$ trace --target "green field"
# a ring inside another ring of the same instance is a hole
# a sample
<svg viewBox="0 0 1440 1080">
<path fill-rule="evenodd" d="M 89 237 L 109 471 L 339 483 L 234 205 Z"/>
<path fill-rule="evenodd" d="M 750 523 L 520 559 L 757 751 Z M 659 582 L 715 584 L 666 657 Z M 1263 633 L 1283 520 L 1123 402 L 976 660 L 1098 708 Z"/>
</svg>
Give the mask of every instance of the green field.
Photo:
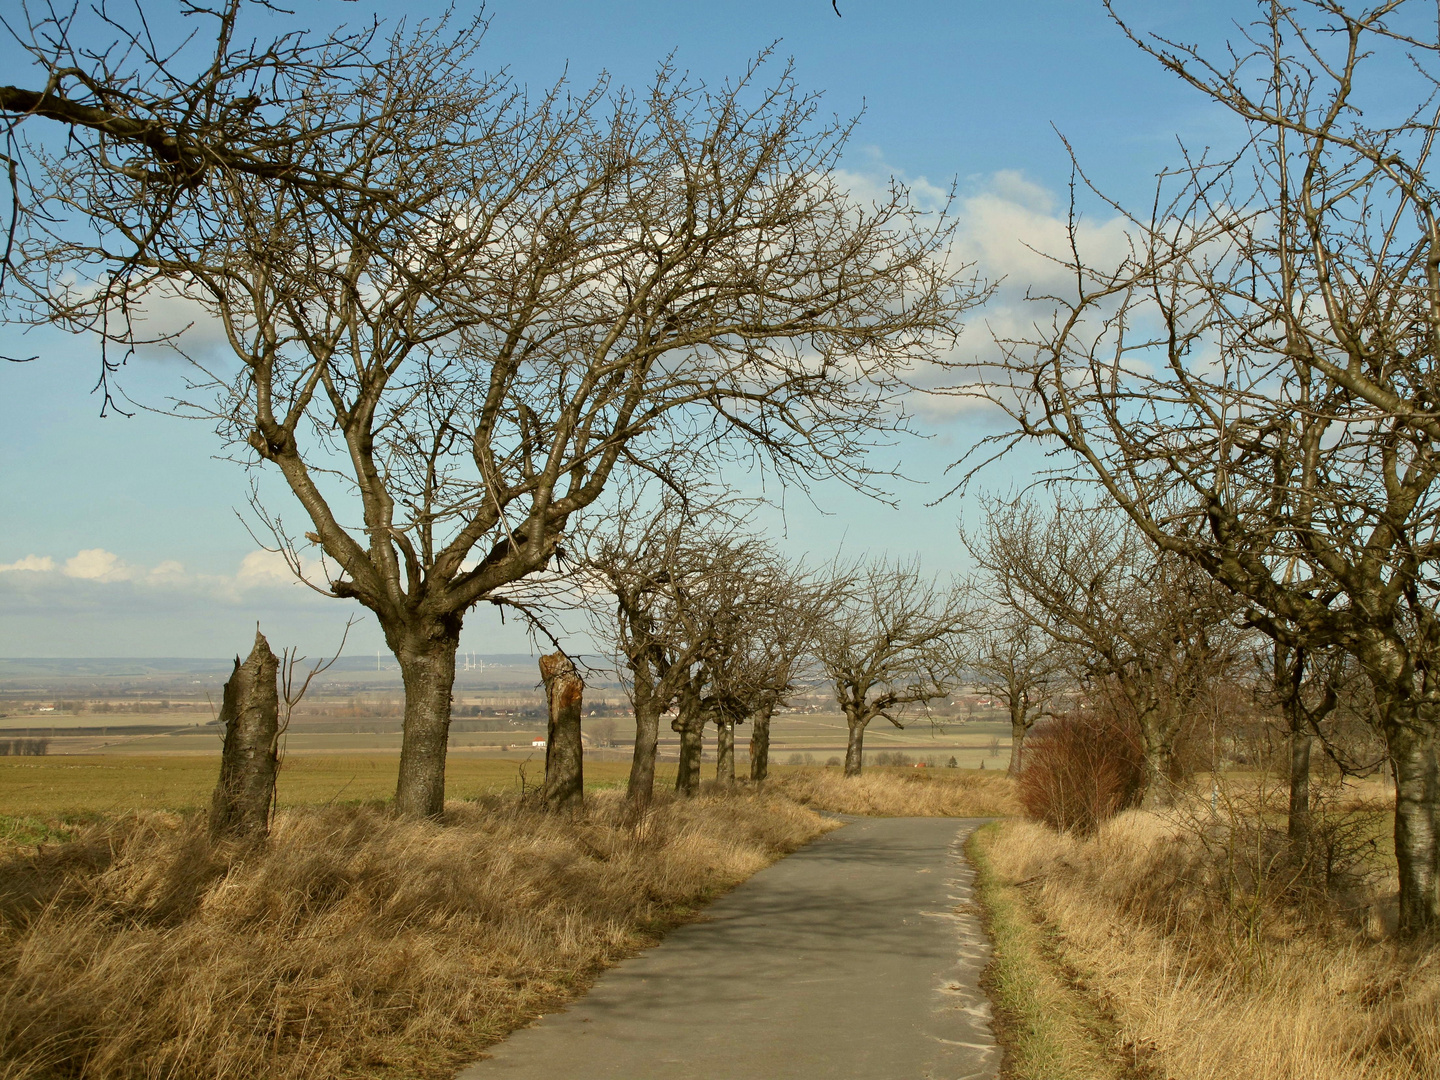
<svg viewBox="0 0 1440 1080">
<path fill-rule="evenodd" d="M 0 815 L 39 817 L 123 813 L 138 809 L 185 810 L 207 806 L 218 775 L 218 755 L 74 755 L 39 757 L 0 757 Z M 278 783 L 278 805 L 287 806 L 389 798 L 394 792 L 399 754 L 331 755 L 294 755 L 285 760 Z M 519 790 L 521 755 L 512 760 L 451 755 L 447 769 L 447 796 L 461 800 L 490 792 Z M 630 766 L 624 761 L 585 761 L 586 786 L 597 788 L 624 784 Z M 536 754 L 525 764 L 526 784 L 533 787 L 543 779 L 543 754 Z M 658 784 L 673 784 L 674 764 L 657 769 Z"/>
</svg>

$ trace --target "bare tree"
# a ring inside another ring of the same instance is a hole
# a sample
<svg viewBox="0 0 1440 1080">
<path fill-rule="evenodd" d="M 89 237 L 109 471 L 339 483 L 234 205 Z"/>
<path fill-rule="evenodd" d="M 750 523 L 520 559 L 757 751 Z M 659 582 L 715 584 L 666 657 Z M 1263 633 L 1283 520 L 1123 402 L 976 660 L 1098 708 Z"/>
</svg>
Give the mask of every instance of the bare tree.
<svg viewBox="0 0 1440 1080">
<path fill-rule="evenodd" d="M 815 655 L 833 685 L 847 725 L 848 736 L 844 775 L 859 776 L 863 766 L 863 739 L 868 724 L 878 716 L 903 729 L 902 710 L 909 705 L 921 705 L 946 696 L 954 689 L 961 666 L 961 636 L 972 627 L 973 616 L 968 595 L 958 584 L 943 586 L 923 576 L 917 561 L 897 562 L 875 561 L 864 564 L 854 573 L 854 584 L 822 626 Z"/>
<path fill-rule="evenodd" d="M 587 549 L 580 561 L 579 576 L 598 584 L 604 603 L 593 605 L 595 636 L 611 645 L 628 673 L 636 724 L 636 736 L 628 790 L 630 801 L 643 804 L 652 797 L 660 716 L 679 703 L 675 729 L 682 734 L 681 788 L 688 791 L 698 780 L 698 742 L 706 722 L 701 704 L 705 677 L 699 667 L 715 641 L 721 619 L 739 591 L 738 575 L 748 572 L 754 542 L 722 508 L 666 498 L 653 508 L 646 508 L 636 492 L 605 523 L 605 532 L 588 538 Z"/>
<path fill-rule="evenodd" d="M 714 619 L 715 635 L 705 654 L 703 707 L 717 727 L 717 781 L 728 787 L 735 781 L 734 727 L 749 720 L 753 725 L 751 744 L 751 780 L 764 781 L 768 770 L 769 727 L 775 708 L 784 702 L 800 680 L 805 657 L 814 648 L 821 625 L 832 606 L 840 600 L 849 582 L 831 573 L 814 574 L 802 566 L 791 566 L 766 547 L 748 545 L 745 551 L 747 562 L 737 580 L 738 588 Z"/>
<path fill-rule="evenodd" d="M 328 92 L 297 98 L 292 122 L 330 135 L 295 147 L 305 162 L 364 177 L 376 190 L 407 192 L 403 205 L 362 188 L 327 201 L 246 173 L 214 173 L 205 206 L 164 221 L 122 260 L 102 242 L 29 237 L 20 254 L 45 318 L 127 339 L 144 302 L 168 290 L 221 327 L 233 361 L 204 366 L 219 400 L 192 399 L 183 411 L 210 417 L 247 466 L 278 471 L 309 519 L 304 536 L 326 560 L 314 587 L 373 610 L 400 665 L 407 696 L 396 807 L 408 815 L 440 812 L 455 651 L 466 611 L 548 565 L 570 521 L 625 471 L 658 473 L 683 486 L 686 474 L 738 458 L 800 484 L 831 477 L 867 487 L 864 451 L 904 421 L 893 406 L 908 366 L 949 342 L 977 291 L 943 259 L 952 224 L 920 215 L 899 186 L 874 206 L 857 205 L 834 170 L 849 127 L 816 124 L 816 101 L 797 92 L 788 73 L 764 87 L 750 74 L 713 92 L 664 69 L 646 93 L 552 94 L 535 103 L 473 73 L 476 32 L 453 34 L 443 25 L 392 37 L 371 65 Z M 100 234 L 128 235 L 145 180 L 56 167 L 48 179 L 61 198 L 82 203 Z M 304 572 L 299 539 L 256 503 L 297 573 Z M 127 272 L 98 291 L 89 272 L 71 286 L 71 273 L 124 262 Z"/>
<path fill-rule="evenodd" d="M 1255 626 L 1293 648 L 1341 647 L 1357 658 L 1375 688 L 1397 777 L 1395 834 L 1404 932 L 1429 933 L 1440 927 L 1440 683 L 1440 623 L 1435 613 L 1440 423 L 1434 389 L 1440 346 L 1440 235 L 1431 157 L 1439 129 L 1432 92 L 1440 72 L 1440 36 L 1428 7 L 1401 1 L 1359 10 L 1336 0 L 1312 0 L 1290 7 L 1267 3 L 1220 59 L 1125 27 L 1133 41 L 1201 95 L 1241 120 L 1247 133 L 1231 157 L 1187 157 L 1142 212 L 1123 213 L 1133 246 L 1119 266 L 1098 266 L 1084 256 L 1072 221 L 1070 252 L 1059 256 L 1076 286 L 1073 295 L 1045 298 L 1058 314 L 1027 339 L 1005 342 L 1006 370 L 982 391 L 1014 417 L 1013 437 L 1052 440 L 1069 449 L 1154 544 L 1188 559 L 1246 600 Z M 1379 69 L 1386 90 L 1372 95 L 1366 84 Z"/>
<path fill-rule="evenodd" d="M 357 159 L 315 151 L 340 139 L 363 139 L 384 125 L 376 113 L 337 114 L 318 124 L 310 100 L 348 92 L 361 72 L 373 66 L 372 50 L 380 43 L 374 26 L 319 36 L 297 30 L 258 40 L 245 29 L 246 0 L 184 3 L 178 11 L 188 25 L 175 46 L 157 44 L 155 12 L 138 3 L 129 11 L 109 6 L 23 7 L 0 22 L 30 60 L 31 86 L 0 86 L 0 128 L 11 198 L 0 277 L 0 297 L 32 311 L 49 307 L 51 279 L 24 260 L 38 246 L 66 246 L 98 277 L 82 272 L 86 285 L 108 295 L 113 304 L 96 304 L 94 310 L 129 310 L 130 276 L 149 277 L 142 260 L 158 231 L 193 217 L 204 219 L 215 212 L 213 186 L 234 174 L 293 191 L 319 208 L 357 192 L 399 208 L 411 194 L 353 167 Z M 87 199 L 75 197 L 88 185 L 105 188 L 105 207 L 92 220 Z M 116 366 L 106 357 L 100 379 L 108 409 Z M 122 317 L 130 333 L 117 335 L 133 346 L 145 337 Z M 90 247 L 104 248 L 99 259 L 83 254 Z"/>
<path fill-rule="evenodd" d="M 1138 726 L 1146 760 L 1146 799 L 1152 804 L 1169 802 L 1179 773 L 1175 746 L 1192 704 L 1212 678 L 1235 656 L 1240 631 L 1234 622 L 1235 602 L 1225 589 L 1181 559 L 1158 552 L 1115 510 L 1063 503 L 1048 509 L 1024 497 L 987 503 L 983 533 L 964 542 L 994 584 L 998 599 L 1028 625 L 1041 628 L 1056 650 L 1051 659 L 1068 664 L 1075 675 L 1101 693 L 1113 688 Z"/>
<path fill-rule="evenodd" d="M 802 567 L 789 567 L 764 539 L 748 531 L 746 520 L 726 512 L 737 508 L 732 498 L 701 506 L 698 491 L 694 499 L 665 498 L 653 509 L 633 496 L 603 523 L 604 533 L 589 537 L 579 576 L 601 586 L 593 595 L 604 599 L 592 605 L 596 637 L 609 643 L 628 672 L 636 719 L 636 739 L 629 790 L 631 800 L 642 803 L 651 798 L 660 716 L 674 705 L 677 710 L 672 727 L 683 736 L 677 788 L 687 794 L 697 789 L 699 752 L 705 726 L 714 723 L 720 736 L 716 779 L 734 782 L 734 726 L 756 716 L 766 724 L 777 703 L 790 691 L 819 617 L 821 597 L 835 593 L 832 582 L 821 584 Z"/>
<path fill-rule="evenodd" d="M 751 634 L 747 663 L 749 668 L 747 705 L 751 722 L 750 757 L 750 780 L 758 784 L 767 780 L 771 723 L 776 708 L 784 706 L 797 690 L 814 684 L 819 676 L 814 657 L 825 622 L 831 612 L 841 601 L 853 582 L 834 564 L 815 572 L 808 571 L 803 565 L 785 567 L 777 581 L 778 602 L 772 605 L 760 626 Z"/>
<path fill-rule="evenodd" d="M 1022 766 L 1025 737 L 1037 721 L 1045 715 L 1058 689 L 1066 683 L 1062 651 L 1054 640 L 1022 611 L 996 597 L 999 608 L 985 613 L 983 626 L 977 632 L 976 646 L 970 664 L 977 688 L 1004 704 L 1010 719 L 1012 738 L 1007 774 L 1016 777 Z"/>
</svg>

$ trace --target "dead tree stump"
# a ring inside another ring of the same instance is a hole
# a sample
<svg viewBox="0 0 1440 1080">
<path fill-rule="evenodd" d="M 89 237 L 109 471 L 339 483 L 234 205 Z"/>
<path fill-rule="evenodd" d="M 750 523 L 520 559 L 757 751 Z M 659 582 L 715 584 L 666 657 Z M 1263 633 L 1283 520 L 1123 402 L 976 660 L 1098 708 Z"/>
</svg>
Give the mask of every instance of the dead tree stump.
<svg viewBox="0 0 1440 1080">
<path fill-rule="evenodd" d="M 268 829 L 276 782 L 279 717 L 277 678 L 279 662 L 258 630 L 254 647 L 243 665 L 237 656 L 231 678 L 225 684 L 220 717 L 225 729 L 220 778 L 213 795 L 210 823 L 211 837 L 248 838 L 264 837 Z"/>
<path fill-rule="evenodd" d="M 583 809 L 583 748 L 581 734 L 581 716 L 583 683 L 569 658 L 559 652 L 540 657 L 539 666 L 547 697 L 549 719 L 547 733 L 545 779 L 542 802 L 551 811 L 575 812 Z"/>
</svg>

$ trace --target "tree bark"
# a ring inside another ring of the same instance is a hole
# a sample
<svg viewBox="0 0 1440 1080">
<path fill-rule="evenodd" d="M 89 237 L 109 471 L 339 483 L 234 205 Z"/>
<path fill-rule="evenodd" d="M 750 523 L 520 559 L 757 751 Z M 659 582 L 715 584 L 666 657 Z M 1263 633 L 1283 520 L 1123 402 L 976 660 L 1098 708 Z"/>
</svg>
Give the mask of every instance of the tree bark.
<svg viewBox="0 0 1440 1080">
<path fill-rule="evenodd" d="M 671 726 L 680 736 L 680 749 L 675 791 L 680 795 L 693 796 L 698 792 L 700 779 L 700 763 L 703 746 L 704 716 L 700 709 L 699 694 L 689 685 L 681 693 L 678 713 Z"/>
<path fill-rule="evenodd" d="M 267 833 L 276 783 L 279 718 L 277 679 L 279 662 L 258 630 L 252 651 L 243 665 L 237 656 L 231 677 L 224 686 L 220 717 L 225 729 L 220 777 L 213 795 L 209 825 L 212 838 L 261 838 Z"/>
<path fill-rule="evenodd" d="M 1287 831 L 1292 858 L 1297 864 L 1308 858 L 1311 825 L 1310 794 L 1311 756 L 1314 737 L 1306 731 L 1291 729 L 1290 740 L 1289 801 Z"/>
<path fill-rule="evenodd" d="M 735 736 L 733 719 L 723 718 L 717 720 L 717 753 L 716 782 L 725 787 L 733 787 L 735 783 Z"/>
<path fill-rule="evenodd" d="M 857 776 L 861 774 L 863 766 L 863 741 L 865 729 L 868 721 L 861 719 L 858 713 L 849 707 L 845 708 L 848 732 L 847 747 L 843 773 L 847 777 Z"/>
<path fill-rule="evenodd" d="M 770 726 L 774 708 L 774 704 L 766 704 L 752 719 L 752 734 L 750 740 L 750 777 L 752 782 L 759 784 L 764 782 L 768 776 L 768 760 L 770 737 Z"/>
<path fill-rule="evenodd" d="M 636 735 L 627 792 L 627 797 L 630 802 L 641 805 L 649 803 L 653 796 L 660 717 L 659 703 L 652 694 L 641 695 L 637 675 L 635 703 Z"/>
<path fill-rule="evenodd" d="M 1389 633 L 1376 633 L 1355 652 L 1374 689 L 1395 780 L 1396 800 L 1394 839 L 1399 889 L 1399 930 L 1402 935 L 1415 937 L 1440 935 L 1440 758 L 1440 724 L 1436 712 L 1440 707 L 1427 686 L 1428 664 L 1416 664 L 1417 654 L 1427 660 L 1434 655 L 1434 645 L 1422 641 L 1397 639 Z"/>
<path fill-rule="evenodd" d="M 1141 805 L 1150 809 L 1163 808 L 1172 804 L 1166 756 L 1162 748 L 1155 745 L 1149 737 L 1142 733 L 1142 743 L 1144 763 L 1144 789 Z"/>
<path fill-rule="evenodd" d="M 1028 728 L 1025 705 L 1022 701 L 1019 705 L 1012 702 L 1010 707 L 1012 731 L 1012 744 L 1007 772 L 1008 777 L 1017 778 L 1023 767 L 1023 747 Z"/>
<path fill-rule="evenodd" d="M 1395 724 L 1391 707 L 1392 721 L 1388 726 L 1387 736 L 1396 774 L 1396 813 L 1394 839 L 1399 875 L 1400 894 L 1399 931 L 1408 936 L 1432 935 L 1440 931 L 1440 763 L 1437 759 L 1437 742 L 1434 725 L 1418 722 L 1412 725 Z"/>
<path fill-rule="evenodd" d="M 546 751 L 546 771 L 543 798 L 544 805 L 551 811 L 573 813 L 583 810 L 583 745 L 581 727 L 583 683 L 569 658 L 559 652 L 540 657 L 539 666 L 547 697 L 549 718 Z"/>
<path fill-rule="evenodd" d="M 1152 809 L 1173 806 L 1175 785 L 1173 779 L 1175 723 L 1163 714 L 1159 705 L 1137 710 L 1144 763 L 1145 788 L 1141 805 Z"/>
<path fill-rule="evenodd" d="M 417 630 L 407 630 L 385 634 L 400 665 L 405 694 L 402 748 L 395 800 L 396 812 L 407 817 L 437 817 L 443 812 L 445 789 L 445 769 L 453 687 L 460 628 L 458 617 Z"/>
</svg>

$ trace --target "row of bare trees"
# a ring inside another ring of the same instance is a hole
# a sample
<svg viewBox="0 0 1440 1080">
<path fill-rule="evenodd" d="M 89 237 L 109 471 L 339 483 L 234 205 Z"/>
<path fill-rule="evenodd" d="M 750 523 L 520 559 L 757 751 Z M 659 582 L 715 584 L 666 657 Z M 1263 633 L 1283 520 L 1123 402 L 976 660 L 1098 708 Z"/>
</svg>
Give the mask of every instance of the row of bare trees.
<svg viewBox="0 0 1440 1080">
<path fill-rule="evenodd" d="M 1383 774 L 1389 767 L 1376 695 L 1355 659 L 1334 645 L 1295 646 L 1268 636 L 1244 601 L 1191 562 L 1150 542 L 1113 501 L 1045 503 L 1023 496 L 985 502 L 980 528 L 961 535 L 984 582 L 988 615 L 970 665 L 975 683 L 1009 709 L 1012 729 L 1011 776 L 1020 776 L 1026 735 L 1043 718 L 1059 719 L 1060 727 L 1045 736 L 1094 742 L 1083 750 L 1089 761 L 1067 764 L 1081 773 L 1108 766 L 1135 751 L 1140 768 L 1133 790 L 1112 793 L 1111 813 L 1132 798 L 1155 808 L 1174 805 L 1197 770 L 1216 778 L 1229 768 L 1261 769 L 1287 776 L 1290 791 L 1287 830 L 1292 864 L 1302 864 L 1310 854 L 1312 755 L 1321 747 L 1327 774 L 1361 777 Z"/>
<path fill-rule="evenodd" d="M 1203 574 L 1154 548 L 1112 508 L 1061 503 L 1050 508 L 1024 498 L 989 502 L 981 530 L 961 537 L 992 589 L 998 618 L 985 643 L 978 665 L 982 679 L 1009 708 L 1014 736 L 1012 774 L 1018 772 L 1023 736 L 1058 691 L 1075 686 L 1116 697 L 1137 726 L 1144 752 L 1146 799 L 1153 804 L 1165 803 L 1178 772 L 1175 757 L 1176 740 L 1186 716 L 1193 712 L 1197 700 L 1239 660 L 1242 634 L 1235 598 Z"/>
<path fill-rule="evenodd" d="M 440 813 L 456 650 L 467 611 L 550 567 L 573 520 L 628 478 L 657 477 L 679 491 L 731 464 L 799 485 L 830 478 L 866 489 L 876 474 L 866 451 L 905 422 L 896 400 L 912 367 L 952 345 L 960 315 L 985 292 L 947 253 L 954 220 L 920 212 L 900 184 L 870 203 L 854 199 L 836 169 L 850 125 L 826 120 L 785 70 L 771 78 L 764 58 L 722 87 L 701 86 L 665 65 L 641 92 L 608 84 L 529 95 L 503 75 L 481 74 L 483 26 L 446 21 L 395 31 L 257 41 L 248 36 L 245 0 L 186 5 L 197 33 L 175 53 L 156 47 L 140 10 L 130 26 L 103 9 L 47 15 L 11 28 L 30 46 L 38 81 L 32 89 L 0 88 L 10 141 L 15 210 L 6 255 L 5 316 L 94 334 L 120 349 L 167 346 L 186 354 L 197 377 L 175 410 L 213 423 L 228 454 L 286 484 L 306 521 L 292 532 L 275 506 L 253 505 L 298 574 L 323 594 L 356 600 L 376 615 L 405 681 L 404 736 L 395 805 L 409 815 Z M 706 687 L 684 686 L 699 708 L 733 716 L 755 681 L 745 670 L 766 658 L 708 648 Z M 177 305 L 223 345 L 203 352 L 154 320 Z"/>
<path fill-rule="evenodd" d="M 858 772 L 865 725 L 954 687 L 954 605 L 912 567 L 875 567 L 844 578 L 786 565 L 764 542 L 700 519 L 681 501 L 641 520 L 615 505 L 647 477 L 686 494 L 729 464 L 798 485 L 831 478 L 870 491 L 878 475 L 867 451 L 906 423 L 898 400 L 915 365 L 943 354 L 986 289 L 949 255 L 953 218 L 918 210 L 901 184 L 870 203 L 854 199 L 836 171 L 850 125 L 825 121 L 786 70 L 766 81 L 766 57 L 718 89 L 691 82 L 666 65 L 640 93 L 601 81 L 578 92 L 563 84 L 538 97 L 481 70 L 483 25 L 445 20 L 408 30 L 251 38 L 246 0 L 187 5 L 196 32 L 172 51 L 155 42 L 143 12 L 44 11 L 11 27 L 34 61 L 34 86 L 0 88 L 14 194 L 4 265 L 6 318 L 92 333 L 121 350 L 171 348 L 189 359 L 197 376 L 174 411 L 212 422 L 229 454 L 284 481 L 307 519 L 297 531 L 256 497 L 251 504 L 302 581 L 374 611 L 405 680 L 405 720 L 395 805 L 404 814 L 440 813 L 456 649 L 466 613 L 481 601 L 532 610 L 510 587 L 552 573 L 573 523 L 593 508 L 617 526 L 584 553 L 584 588 L 600 583 L 616 600 L 613 640 L 634 688 L 639 734 L 631 793 L 648 798 L 660 715 L 674 704 L 683 746 L 681 789 L 694 789 L 700 732 L 711 722 L 722 732 L 722 775 L 733 771 L 734 726 L 752 723 L 752 768 L 764 777 L 769 718 L 819 652 L 842 689 L 852 740 L 846 768 Z M 563 657 L 545 668 L 554 732 L 573 728 L 577 676 Z M 546 795 L 579 790 L 556 751 Z M 161 318 L 177 309 L 215 348 Z"/>
<path fill-rule="evenodd" d="M 878 479 L 868 450 L 904 423 L 898 402 L 916 365 L 950 355 L 961 318 L 987 291 L 951 258 L 952 218 L 921 213 L 900 184 L 874 203 L 857 202 L 836 170 L 850 127 L 820 120 L 816 101 L 759 62 L 732 83 L 707 88 L 664 66 L 642 93 L 608 84 L 529 96 L 506 77 L 480 74 L 481 27 L 443 21 L 413 30 L 251 39 L 245 0 L 186 5 L 198 31 L 176 51 L 156 46 L 141 10 L 128 26 L 104 8 L 42 14 L 10 27 L 36 62 L 32 87 L 0 87 L 12 212 L 3 259 L 5 317 L 98 334 L 109 346 L 187 350 L 198 377 L 176 410 L 212 422 L 229 453 L 286 484 L 306 520 L 292 532 L 274 507 L 254 506 L 298 574 L 318 555 L 314 588 L 373 610 L 401 667 L 407 701 L 396 807 L 416 816 L 440 813 L 456 648 L 467 611 L 549 568 L 577 519 L 640 477 L 691 493 L 726 466 L 763 470 L 792 485 L 833 478 L 866 490 Z M 1440 195 L 1432 179 L 1440 34 L 1413 0 L 1264 2 L 1221 60 L 1120 24 L 1137 45 L 1244 129 L 1232 153 L 1188 154 L 1139 212 L 1091 191 L 1124 224 L 1129 248 L 1119 261 L 1089 257 L 1074 206 L 1067 252 L 1054 253 L 1074 291 L 1045 297 L 1031 330 L 1001 341 L 998 363 L 967 369 L 957 392 L 982 397 L 1012 420 L 1000 443 L 1041 442 L 1068 455 L 1055 480 L 1098 490 L 1060 498 L 1058 530 L 1021 503 L 967 541 L 995 590 L 978 668 L 1006 695 L 1018 735 L 1045 709 L 1048 646 L 1132 717 L 1142 736 L 1148 797 L 1160 800 L 1173 776 L 1176 733 L 1245 627 L 1269 638 L 1276 697 L 1290 721 L 1296 777 L 1331 707 L 1327 680 L 1347 655 L 1368 681 L 1396 780 L 1402 927 L 1414 933 L 1440 928 L 1440 645 L 1436 579 L 1440 509 Z M 784 699 L 808 617 L 783 628 L 774 582 L 803 597 L 831 587 L 740 538 L 686 539 L 683 504 L 615 550 L 616 642 L 651 731 L 672 701 L 688 747 L 702 716 L 726 732 Z M 856 769 L 866 724 L 949 691 L 958 668 L 948 642 L 964 605 L 915 574 L 860 571 L 830 606 L 832 631 L 813 650 L 837 683 Z M 645 552 L 671 547 L 717 558 L 713 572 L 644 571 Z M 204 352 L 155 320 L 177 306 L 224 344 Z M 637 739 L 635 791 L 654 787 L 640 745 Z"/>
<path fill-rule="evenodd" d="M 1213 54 L 1118 23 L 1137 46 L 1237 124 L 1232 149 L 1187 152 L 1178 166 L 1161 174 L 1154 196 L 1134 211 L 1081 181 L 1075 191 L 1119 219 L 1129 243 L 1122 258 L 1105 260 L 1086 251 L 1078 201 L 1072 206 L 1068 250 L 1051 253 L 1071 284 L 1069 293 L 1038 296 L 1031 330 L 1001 341 L 998 363 L 967 376 L 956 392 L 981 395 L 1012 420 L 995 439 L 1006 447 L 1033 441 L 1064 451 L 1067 464 L 1055 481 L 1093 485 L 1176 570 L 1163 584 L 1208 598 L 1212 585 L 1232 597 L 1247 624 L 1273 640 L 1277 682 L 1301 690 L 1288 701 L 1301 768 L 1313 719 L 1325 704 L 1324 657 L 1338 651 L 1353 659 L 1373 689 L 1380 729 L 1396 774 L 1396 837 L 1402 930 L 1425 934 L 1440 928 L 1440 712 L 1437 524 L 1440 520 L 1440 222 L 1433 159 L 1440 122 L 1433 91 L 1440 79 L 1440 36 L 1431 6 L 1398 0 L 1361 6 L 1334 0 L 1266 1 L 1223 51 Z M 1165 704 L 1134 700 L 1134 708 L 1152 710 L 1157 732 L 1165 725 Z M 1105 661 L 1118 685 L 1125 681 L 1118 655 Z"/>
<path fill-rule="evenodd" d="M 603 600 L 592 604 L 594 637 L 610 646 L 625 674 L 635 708 L 636 740 L 629 789 L 631 799 L 646 802 L 653 791 L 656 747 L 662 715 L 673 708 L 672 727 L 682 738 L 677 790 L 692 794 L 697 788 L 701 738 L 709 724 L 718 730 L 717 779 L 733 784 L 735 726 L 750 722 L 750 779 L 760 783 L 768 773 L 770 719 L 797 689 L 830 681 L 848 723 L 847 776 L 861 771 L 864 730 L 877 715 L 903 727 L 898 709 L 946 697 L 957 686 L 964 663 L 959 641 L 969 628 L 968 593 L 924 578 L 917 564 L 873 563 L 816 567 L 786 562 L 766 539 L 748 530 L 745 521 L 715 508 L 697 509 L 681 500 L 666 498 L 655 508 L 618 513 L 588 547 L 577 574 Z"/>
</svg>

